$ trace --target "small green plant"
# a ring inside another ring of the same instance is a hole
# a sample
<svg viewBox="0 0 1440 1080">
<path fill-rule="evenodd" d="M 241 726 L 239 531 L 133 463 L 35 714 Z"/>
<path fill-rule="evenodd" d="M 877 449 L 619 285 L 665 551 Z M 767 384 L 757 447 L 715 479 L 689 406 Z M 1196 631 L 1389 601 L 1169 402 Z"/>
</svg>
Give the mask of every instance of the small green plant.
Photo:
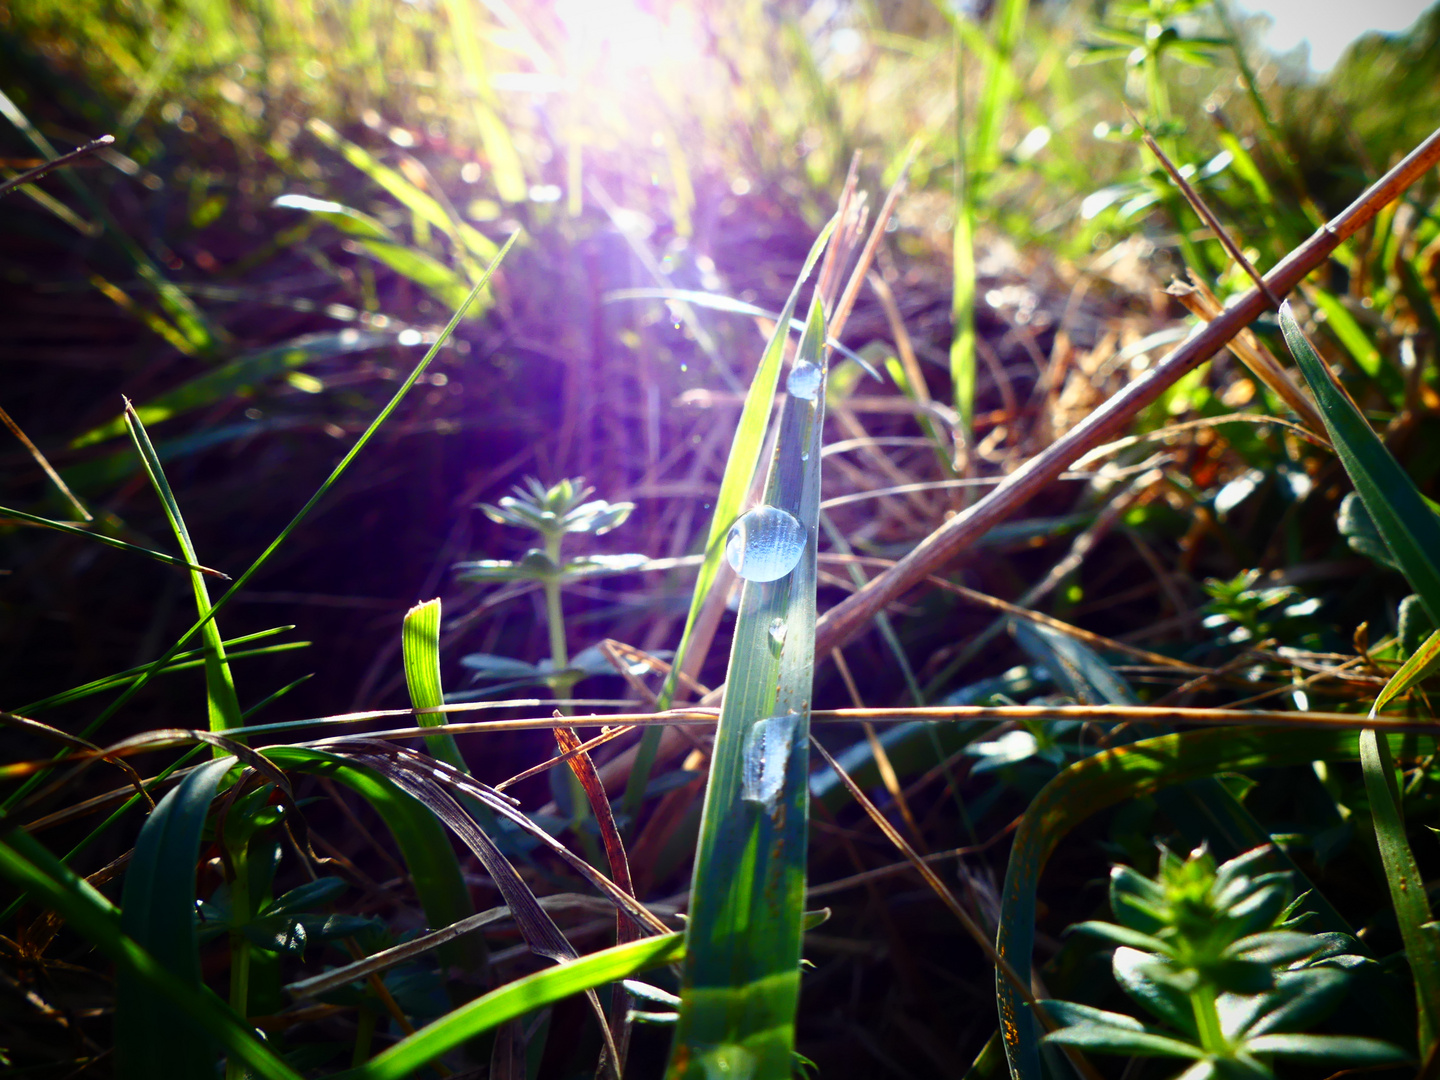
<svg viewBox="0 0 1440 1080">
<path fill-rule="evenodd" d="M 1403 1061 L 1405 1053 L 1389 1043 L 1369 1038 L 1304 1033 L 1337 1007 L 1352 969 L 1372 962 L 1349 951 L 1354 942 L 1345 935 L 1302 933 L 1288 872 L 1262 872 L 1271 849 L 1262 847 L 1219 865 L 1204 848 L 1183 859 L 1161 846 L 1158 873 L 1149 879 L 1130 867 L 1116 866 L 1111 872 L 1110 901 L 1116 923 L 1091 921 L 1073 928 L 1117 944 L 1111 968 L 1122 989 L 1164 1026 L 1148 1026 L 1129 1016 L 1066 1002 L 1044 1001 L 1044 1009 L 1062 1026 L 1045 1041 L 1105 1053 L 1190 1060 L 1184 1080 L 1207 1080 L 1212 1077 L 1273 1078 L 1272 1059 L 1287 1058 L 1374 1064 Z"/>
<path fill-rule="evenodd" d="M 587 500 L 594 490 L 581 478 L 565 479 L 547 488 L 535 477 L 527 477 L 524 488 L 516 486 L 514 495 L 501 498 L 498 505 L 479 504 L 479 508 L 495 523 L 530 529 L 542 538 L 543 547 L 529 549 L 518 561 L 478 560 L 457 565 L 462 581 L 535 581 L 543 587 L 551 656 L 547 667 L 487 654 L 470 654 L 461 661 L 480 678 L 505 681 L 505 685 L 544 682 L 562 699 L 582 677 L 607 668 L 590 663 L 571 663 L 565 632 L 561 595 L 563 585 L 578 579 L 632 571 L 647 561 L 646 556 L 633 554 L 580 556 L 566 561 L 561 550 L 566 534 L 603 535 L 623 523 L 634 509 L 634 503 Z"/>
</svg>

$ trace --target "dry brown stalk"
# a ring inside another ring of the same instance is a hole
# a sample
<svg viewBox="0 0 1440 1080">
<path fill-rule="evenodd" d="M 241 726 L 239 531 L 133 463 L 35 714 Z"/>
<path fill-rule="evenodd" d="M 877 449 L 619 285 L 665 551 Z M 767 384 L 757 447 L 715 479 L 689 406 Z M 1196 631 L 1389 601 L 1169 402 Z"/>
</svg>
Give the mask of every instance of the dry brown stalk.
<svg viewBox="0 0 1440 1080">
<path fill-rule="evenodd" d="M 1258 289 L 1252 289 L 1228 310 L 1097 409 L 1089 417 L 1003 480 L 990 494 L 939 527 L 893 567 L 825 613 L 816 626 L 817 656 L 842 645 L 868 625 L 876 613 L 961 553 L 1033 497 L 1088 450 L 1120 434 L 1140 410 L 1158 398 L 1176 380 L 1210 358 L 1269 307 L 1269 299 Z M 1368 189 L 1355 202 L 1282 260 L 1264 279 L 1271 293 L 1283 297 L 1340 245 L 1440 160 L 1440 131 L 1436 130 L 1402 161 Z"/>
</svg>

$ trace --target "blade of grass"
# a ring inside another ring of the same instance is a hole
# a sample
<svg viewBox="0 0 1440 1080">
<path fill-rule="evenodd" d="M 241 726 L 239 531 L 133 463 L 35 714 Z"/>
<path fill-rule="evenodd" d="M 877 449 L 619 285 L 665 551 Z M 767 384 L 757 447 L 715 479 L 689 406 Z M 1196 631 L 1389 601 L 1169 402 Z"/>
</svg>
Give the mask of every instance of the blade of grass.
<svg viewBox="0 0 1440 1080">
<path fill-rule="evenodd" d="M 217 622 L 211 617 L 201 629 L 204 652 L 209 730 L 218 731 L 242 725 L 242 717 L 231 671 Z M 189 563 L 197 563 L 194 546 L 179 507 L 159 459 L 143 425 L 130 402 L 125 400 L 125 421 L 150 481 L 160 498 L 167 517 L 183 554 Z M 212 607 L 204 575 L 199 570 L 191 570 L 191 579 L 198 614 L 203 618 Z M 224 756 L 215 748 L 216 757 Z"/>
<path fill-rule="evenodd" d="M 17 829 L 0 838 L 0 873 L 25 891 L 31 899 L 60 914 L 72 928 L 106 954 L 128 976 L 141 980 L 166 998 L 172 1007 L 268 1080 L 301 1080 L 300 1076 L 262 1044 L 209 989 L 178 977 L 119 928 L 117 909 L 90 884 L 67 868 L 39 843 Z M 172 1031 L 176 1026 L 173 1011 L 169 1019 Z"/>
<path fill-rule="evenodd" d="M 125 876 L 119 928 L 196 994 L 204 990 L 196 928 L 196 863 L 211 804 L 237 761 L 224 756 L 193 771 L 160 801 L 142 828 Z M 203 1030 L 173 1023 L 173 1006 L 148 979 L 122 969 L 117 978 L 115 1023 L 117 1074 L 129 1080 L 160 1076 L 199 1076 L 212 1071 L 218 1052 Z"/>
<path fill-rule="evenodd" d="M 1393 699 L 1405 693 L 1431 675 L 1440 665 L 1440 631 L 1434 631 L 1390 678 L 1380 692 L 1371 710 L 1372 717 Z"/>
<path fill-rule="evenodd" d="M 105 691 L 121 685 L 147 671 L 150 665 L 146 664 L 101 678 L 18 707 L 11 711 L 26 714 L 32 714 Z M 287 632 L 296 628 L 292 624 L 227 640 L 225 644 L 227 649 Z M 178 653 L 172 663 L 165 668 L 165 672 L 184 670 L 203 661 L 203 650 Z M 265 655 L 273 651 L 282 651 L 308 646 L 309 642 L 293 642 L 276 646 L 230 654 L 232 660 L 244 656 Z M 3 806 L 10 805 L 9 800 Z"/>
<path fill-rule="evenodd" d="M 1404 947 L 1404 954 L 1414 979 L 1419 1047 L 1422 1060 L 1434 1052 L 1440 1028 L 1440 935 L 1435 934 L 1425 885 L 1407 838 L 1401 813 L 1402 799 L 1396 780 L 1396 770 L 1388 739 L 1380 738 L 1375 730 L 1368 728 L 1360 734 L 1358 746 L 1364 782 L 1375 827 L 1375 835 Z"/>
<path fill-rule="evenodd" d="M 470 1039 L 505 1022 L 571 996 L 663 964 L 673 963 L 685 956 L 684 936 L 678 932 L 615 947 L 514 981 L 455 1010 L 381 1053 L 362 1067 L 334 1076 L 331 1080 L 407 1080 L 431 1062 Z"/>
<path fill-rule="evenodd" d="M 781 312 L 749 388 L 727 459 L 705 544 L 705 556 L 698 574 L 681 640 L 657 702 L 657 712 L 669 707 L 700 610 L 718 574 L 726 535 L 738 516 L 761 455 L 789 333 L 789 327 L 802 287 L 811 274 L 838 223 L 838 216 L 829 222 L 812 245 L 797 280 Z M 657 729 L 643 735 L 621 804 L 621 814 L 633 821 L 639 815 L 661 732 Z"/>
<path fill-rule="evenodd" d="M 123 541 L 75 524 L 53 520 L 0 506 L 0 517 L 8 517 L 30 524 L 88 538 L 120 550 L 133 551 L 160 562 L 188 569 L 195 572 L 229 580 L 228 576 L 217 570 L 189 562 L 184 559 Z"/>
<path fill-rule="evenodd" d="M 439 640 L 441 619 L 441 600 L 437 598 L 412 607 L 405 617 L 402 630 L 402 656 L 407 686 L 412 705 L 417 710 L 436 709 L 445 704 L 440 664 Z M 464 772 L 469 771 L 452 735 L 443 733 L 425 737 L 431 755 Z M 416 718 L 420 726 L 443 728 L 447 722 L 444 712 L 417 711 Z"/>
<path fill-rule="evenodd" d="M 1287 343 L 1316 398 L 1337 456 L 1349 475 L 1365 507 L 1434 624 L 1440 624 L 1440 520 L 1426 504 L 1416 485 L 1379 439 L 1299 327 L 1288 301 L 1280 310 L 1280 323 Z"/>
<path fill-rule="evenodd" d="M 716 735 L 694 869 L 680 1012 L 667 1076 L 707 1078 L 728 1070 L 760 1080 L 790 1078 L 800 983 L 800 955 L 808 825 L 808 738 L 813 672 L 821 445 L 825 391 L 825 316 L 817 296 L 795 359 L 819 367 L 822 377 L 813 399 L 791 394 L 786 403 L 766 490 L 766 503 L 793 516 L 804 531 L 804 546 L 794 570 L 772 582 L 745 581 L 741 594 L 724 699 Z"/>
</svg>

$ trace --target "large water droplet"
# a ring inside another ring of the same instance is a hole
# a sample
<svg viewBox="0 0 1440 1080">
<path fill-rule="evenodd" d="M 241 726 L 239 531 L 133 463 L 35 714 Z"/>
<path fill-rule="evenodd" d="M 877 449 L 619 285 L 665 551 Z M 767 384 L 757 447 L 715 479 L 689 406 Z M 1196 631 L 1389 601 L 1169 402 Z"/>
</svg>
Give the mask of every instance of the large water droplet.
<svg viewBox="0 0 1440 1080">
<path fill-rule="evenodd" d="M 787 391 L 791 396 L 814 401 L 822 381 L 822 374 L 819 366 L 807 361 L 799 361 L 792 369 L 787 379 Z"/>
<path fill-rule="evenodd" d="M 795 734 L 800 718 L 794 712 L 757 721 L 749 731 L 745 740 L 742 770 L 742 800 L 763 804 L 767 812 L 774 812 L 783 789 Z"/>
<path fill-rule="evenodd" d="M 798 563 L 805 547 L 805 530 L 791 514 L 774 506 L 760 506 L 746 513 L 732 527 L 727 539 L 726 554 L 728 561 L 740 576 L 750 581 L 763 582 L 778 580 L 792 571 Z"/>
<path fill-rule="evenodd" d="M 782 653 L 788 627 L 785 619 L 777 616 L 772 621 L 769 627 L 768 634 L 771 652 L 777 657 Z"/>
</svg>

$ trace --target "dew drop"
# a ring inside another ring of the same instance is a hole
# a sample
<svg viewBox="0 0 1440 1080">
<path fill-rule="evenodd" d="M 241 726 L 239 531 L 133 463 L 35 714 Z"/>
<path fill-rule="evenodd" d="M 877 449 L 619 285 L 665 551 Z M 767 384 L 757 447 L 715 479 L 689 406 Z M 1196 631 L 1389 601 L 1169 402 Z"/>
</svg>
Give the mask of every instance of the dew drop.
<svg viewBox="0 0 1440 1080">
<path fill-rule="evenodd" d="M 814 401 L 822 381 L 822 373 L 818 366 L 807 361 L 801 361 L 793 367 L 787 379 L 787 391 L 791 396 Z"/>
<path fill-rule="evenodd" d="M 773 506 L 760 506 L 743 515 L 731 529 L 727 539 L 726 555 L 730 564 L 743 579 L 759 582 L 775 581 L 790 573 L 798 563 L 805 547 L 805 530 L 795 518 L 785 511 Z"/>
<path fill-rule="evenodd" d="M 771 621 L 768 633 L 772 653 L 778 657 L 783 650 L 787 632 L 787 625 L 786 620 L 778 616 Z"/>
</svg>

